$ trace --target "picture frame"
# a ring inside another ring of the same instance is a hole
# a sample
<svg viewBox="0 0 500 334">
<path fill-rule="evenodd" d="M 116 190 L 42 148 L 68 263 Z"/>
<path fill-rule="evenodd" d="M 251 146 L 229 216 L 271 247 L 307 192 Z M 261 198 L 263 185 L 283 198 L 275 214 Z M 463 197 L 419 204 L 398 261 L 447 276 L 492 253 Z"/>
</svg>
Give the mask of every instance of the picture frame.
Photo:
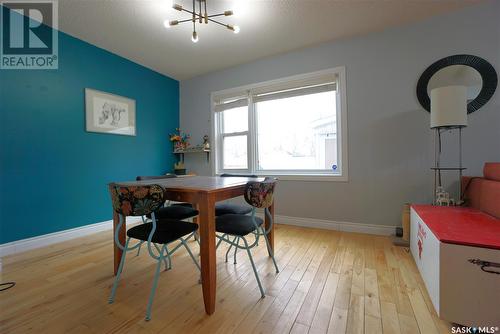
<svg viewBox="0 0 500 334">
<path fill-rule="evenodd" d="M 86 132 L 92 132 L 132 136 L 136 136 L 136 104 L 135 100 L 129 98 L 108 93 L 88 88 L 85 88 L 85 94 Z"/>
</svg>

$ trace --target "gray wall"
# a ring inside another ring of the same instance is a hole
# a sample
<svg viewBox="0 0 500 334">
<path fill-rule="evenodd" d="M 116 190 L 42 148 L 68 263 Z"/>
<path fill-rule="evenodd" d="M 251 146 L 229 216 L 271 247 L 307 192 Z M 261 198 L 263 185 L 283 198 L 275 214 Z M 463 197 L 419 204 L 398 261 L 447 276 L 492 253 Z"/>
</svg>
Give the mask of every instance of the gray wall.
<svg viewBox="0 0 500 334">
<path fill-rule="evenodd" d="M 495 1 L 406 26 L 347 40 L 336 41 L 239 66 L 181 82 L 181 127 L 192 134 L 194 142 L 201 141 L 203 134 L 210 134 L 210 92 L 338 66 L 346 66 L 347 82 L 349 182 L 280 181 L 277 196 L 277 214 L 366 224 L 399 225 L 402 206 L 404 202 L 423 203 L 431 200 L 432 175 L 429 169 L 433 160 L 432 134 L 429 128 L 429 114 L 420 107 L 415 95 L 415 87 L 420 74 L 434 61 L 453 54 L 468 53 L 487 59 L 499 72 L 500 68 L 500 1 Z M 500 100 L 498 91 L 487 105 L 469 117 L 469 125 L 464 131 L 464 162 L 468 168 L 468 174 L 481 175 L 484 161 L 500 161 Z M 202 175 L 210 175 L 212 170 L 202 155 L 188 157 L 186 161 L 189 169 Z"/>
</svg>

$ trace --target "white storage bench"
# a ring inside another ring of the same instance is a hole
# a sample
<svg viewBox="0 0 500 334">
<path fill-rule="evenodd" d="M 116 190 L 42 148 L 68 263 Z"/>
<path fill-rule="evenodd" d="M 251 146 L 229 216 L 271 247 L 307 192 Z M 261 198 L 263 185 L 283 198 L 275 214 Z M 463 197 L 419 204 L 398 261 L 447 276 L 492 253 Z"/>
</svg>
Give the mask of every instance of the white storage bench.
<svg viewBox="0 0 500 334">
<path fill-rule="evenodd" d="M 500 220 L 475 209 L 458 207 L 441 207 L 426 205 L 412 205 L 411 210 L 410 249 L 414 259 L 424 281 L 432 302 L 439 317 L 453 323 L 471 327 L 496 326 L 500 327 Z"/>
</svg>

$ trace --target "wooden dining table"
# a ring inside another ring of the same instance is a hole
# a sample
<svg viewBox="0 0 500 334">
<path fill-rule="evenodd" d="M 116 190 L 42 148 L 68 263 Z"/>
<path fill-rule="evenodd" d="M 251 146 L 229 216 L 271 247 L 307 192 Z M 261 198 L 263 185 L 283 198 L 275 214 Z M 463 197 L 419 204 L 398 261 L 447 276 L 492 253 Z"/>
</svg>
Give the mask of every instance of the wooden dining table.
<svg viewBox="0 0 500 334">
<path fill-rule="evenodd" d="M 199 226 L 201 269 L 201 280 L 205 310 L 210 315 L 215 312 L 216 290 L 216 241 L 215 218 L 215 203 L 244 195 L 245 186 L 248 181 L 262 181 L 263 179 L 240 177 L 223 177 L 189 176 L 184 177 L 126 182 L 118 182 L 118 184 L 128 186 L 157 184 L 165 188 L 165 199 L 175 201 L 192 203 L 193 207 L 199 210 L 199 216 L 194 220 Z M 270 246 L 274 251 L 274 226 L 266 215 L 265 222 L 266 230 L 273 226 L 268 235 Z M 114 271 L 116 275 L 123 251 L 114 244 Z M 124 245 L 126 236 L 126 222 L 124 218 L 123 227 L 119 231 L 119 241 Z M 113 218 L 113 232 L 115 232 L 119 222 L 119 215 L 114 211 Z M 274 221 L 274 203 L 269 210 Z"/>
</svg>

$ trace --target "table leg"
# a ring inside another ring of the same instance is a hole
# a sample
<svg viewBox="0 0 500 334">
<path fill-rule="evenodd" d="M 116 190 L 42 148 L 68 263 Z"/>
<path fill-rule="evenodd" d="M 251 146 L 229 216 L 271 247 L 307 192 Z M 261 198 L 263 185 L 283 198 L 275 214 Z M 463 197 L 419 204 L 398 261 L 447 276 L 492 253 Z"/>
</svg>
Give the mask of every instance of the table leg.
<svg viewBox="0 0 500 334">
<path fill-rule="evenodd" d="M 274 207 L 274 203 L 268 208 L 272 218 L 273 223 L 272 227 L 267 236 L 269 241 L 270 246 L 274 253 L 274 233 L 275 223 Z M 267 215 L 265 215 L 265 227 L 266 231 L 268 230 L 271 223 Z"/>
<path fill-rule="evenodd" d="M 114 236 L 116 231 L 116 229 L 119 223 L 119 215 L 114 210 L 113 212 L 113 234 L 114 256 L 114 275 L 116 275 L 118 270 L 122 255 L 122 251 L 116 244 L 114 240 Z M 118 239 L 122 245 L 125 245 L 126 233 L 126 217 L 123 217 L 123 223 L 119 233 Z"/>
<path fill-rule="evenodd" d="M 210 315 L 214 313 L 215 309 L 216 287 L 216 265 L 215 220 L 215 200 L 212 194 L 201 194 L 198 202 L 200 214 L 199 217 L 200 243 L 201 273 L 203 295 L 206 313 Z"/>
</svg>

